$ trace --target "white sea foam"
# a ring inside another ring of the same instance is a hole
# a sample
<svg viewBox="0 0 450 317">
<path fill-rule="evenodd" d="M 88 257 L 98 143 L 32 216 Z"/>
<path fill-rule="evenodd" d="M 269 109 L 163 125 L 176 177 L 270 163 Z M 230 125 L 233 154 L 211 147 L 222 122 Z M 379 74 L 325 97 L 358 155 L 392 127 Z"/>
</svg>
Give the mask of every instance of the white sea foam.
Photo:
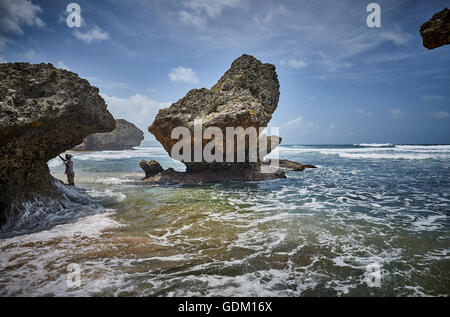
<svg viewBox="0 0 450 317">
<path fill-rule="evenodd" d="M 394 145 L 390 143 L 371 144 L 367 143 L 356 144 L 350 148 L 346 147 L 342 148 L 338 147 L 333 148 L 328 147 L 290 146 L 279 146 L 279 152 L 281 156 L 299 153 L 317 152 L 324 155 L 337 155 L 343 158 L 358 159 L 400 159 L 413 160 L 417 159 L 421 160 L 428 159 L 450 158 L 450 145 Z M 81 152 L 75 154 L 75 160 L 88 161 L 102 161 L 117 160 L 135 158 L 141 158 L 145 159 L 152 158 L 162 158 L 169 159 L 172 165 L 179 167 L 185 167 L 181 163 L 170 158 L 162 147 L 140 147 L 135 150 L 115 151 Z M 53 168 L 58 167 L 62 165 L 62 161 L 57 158 L 48 161 L 48 167 Z M 275 154 L 272 152 L 266 156 L 267 159 L 274 158 Z"/>
<path fill-rule="evenodd" d="M 396 148 L 403 151 L 403 150 L 410 151 L 439 151 L 450 152 L 450 145 L 396 145 Z"/>
<path fill-rule="evenodd" d="M 282 270 L 271 269 L 246 273 L 238 276 L 232 276 L 214 275 L 212 274 L 199 276 L 195 275 L 183 276 L 183 283 L 198 285 L 202 285 L 204 289 L 208 289 L 208 296 L 227 296 L 231 297 L 240 296 L 297 296 L 301 294 L 301 292 L 313 287 L 316 283 L 303 283 L 299 273 L 297 273 L 293 270 Z M 178 290 L 172 291 L 168 296 L 201 296 L 201 289 L 193 289 L 186 292 Z M 286 284 L 291 286 L 286 289 Z M 285 290 L 275 291 L 278 289 L 283 289 Z"/>
<path fill-rule="evenodd" d="M 138 148 L 135 150 L 113 151 L 86 152 L 81 152 L 74 154 L 74 159 L 78 160 L 87 161 L 97 161 L 113 160 L 124 159 L 135 158 L 162 157 L 167 157 L 167 154 L 163 148 L 158 148 L 154 147 L 150 148 L 146 148 Z"/>
<path fill-rule="evenodd" d="M 411 224 L 413 225 L 415 230 L 426 231 L 434 231 L 443 227 L 443 225 L 438 222 L 438 221 L 442 219 L 446 219 L 448 217 L 445 215 L 431 215 L 427 217 L 420 217 L 414 222 Z"/>
<path fill-rule="evenodd" d="M 111 209 L 98 214 L 96 214 L 80 218 L 75 222 L 57 225 L 50 229 L 29 234 L 16 236 L 5 240 L 0 240 L 0 248 L 3 248 L 10 244 L 18 244 L 18 245 L 36 242 L 42 242 L 49 241 L 56 238 L 67 238 L 82 237 L 91 238 L 98 237 L 104 230 L 121 226 L 118 222 L 112 219 L 111 216 L 116 212 Z"/>
<path fill-rule="evenodd" d="M 303 173 L 290 173 L 286 179 L 259 183 L 226 185 L 222 184 L 174 188 L 146 188 L 123 185 L 134 175 L 117 172 L 103 173 L 82 172 L 78 182 L 90 189 L 86 192 L 65 186 L 61 188 L 72 202 L 48 219 L 50 226 L 35 232 L 0 240 L 0 286 L 0 295 L 96 295 L 219 296 L 288 296 L 329 294 L 342 295 L 359 295 L 366 265 L 376 262 L 389 269 L 390 278 L 398 288 L 394 289 L 387 283 L 378 291 L 382 294 L 411 295 L 407 285 L 420 285 L 415 294 L 436 294 L 439 290 L 438 283 L 423 282 L 422 278 L 442 280 L 440 268 L 449 257 L 446 243 L 448 194 L 438 186 L 446 185 L 445 162 L 430 162 L 443 168 L 435 178 L 436 188 L 422 187 L 420 182 L 407 183 L 408 177 L 398 184 L 395 172 L 379 169 L 376 160 L 368 164 L 377 171 L 372 174 L 352 163 L 338 158 L 361 159 L 401 159 L 405 160 L 450 157 L 450 146 L 400 146 L 318 147 L 296 146 L 280 148 L 281 154 L 304 163 L 304 158 L 321 160 L 323 167 Z M 72 260 L 79 261 L 83 268 L 82 288 L 67 290 L 65 266 Z M 84 153 L 86 161 L 77 166 L 87 166 L 90 159 L 107 162 L 124 153 Z M 115 216 L 130 224 L 130 230 L 104 234 L 106 229 L 120 226 Z M 134 207 L 122 212 L 106 211 L 96 204 Z M 134 242 L 135 227 L 148 243 Z M 396 165 L 409 167 L 415 162 L 405 161 Z M 424 243 L 408 243 L 410 239 L 423 239 Z M 211 226 L 221 225 L 221 231 L 211 230 Z M 144 157 L 152 157 L 151 150 Z"/>
<path fill-rule="evenodd" d="M 439 146 L 407 146 L 383 147 L 383 146 L 343 148 L 335 147 L 337 148 L 305 147 L 280 147 L 280 155 L 290 155 L 304 153 L 319 153 L 325 155 L 336 155 L 343 158 L 356 159 L 385 159 L 394 160 L 398 159 L 411 160 L 442 159 L 450 159 L 450 146 L 443 145 Z"/>
<path fill-rule="evenodd" d="M 438 159 L 443 156 L 437 155 L 425 154 L 409 153 L 411 154 L 405 153 L 350 153 L 330 151 L 324 151 L 320 153 L 328 155 L 335 154 L 343 158 L 358 159 L 392 159 L 417 160 L 434 159 Z"/>
<path fill-rule="evenodd" d="M 95 179 L 95 182 L 109 185 L 117 185 L 132 181 L 134 180 L 126 178 L 110 177 L 106 177 L 104 178 Z"/>
<path fill-rule="evenodd" d="M 119 191 L 117 191 L 107 188 L 109 189 L 99 190 L 101 191 L 96 190 L 92 190 L 88 191 L 89 195 L 92 197 L 107 197 L 115 199 L 117 202 L 121 202 L 125 200 L 126 199 L 126 195 Z"/>
<path fill-rule="evenodd" d="M 2 255 L 0 259 L 0 284 L 6 287 L 0 287 L 0 295 L 5 296 L 44 296 L 50 294 L 62 296 L 73 293 L 81 295 L 87 295 L 84 289 L 77 289 L 73 292 L 67 285 L 67 275 L 66 266 L 70 263 L 82 265 L 73 255 L 79 248 L 85 248 L 90 245 L 89 241 L 98 239 L 105 230 L 117 228 L 123 225 L 111 218 L 114 212 L 110 211 L 83 217 L 74 222 L 58 225 L 50 229 L 29 234 L 21 235 L 6 239 L 0 240 L 0 250 Z M 82 279 L 89 284 L 89 291 L 95 291 L 94 284 L 98 284 L 101 280 L 86 281 L 82 273 Z M 102 285 L 102 290 L 108 285 Z"/>
</svg>

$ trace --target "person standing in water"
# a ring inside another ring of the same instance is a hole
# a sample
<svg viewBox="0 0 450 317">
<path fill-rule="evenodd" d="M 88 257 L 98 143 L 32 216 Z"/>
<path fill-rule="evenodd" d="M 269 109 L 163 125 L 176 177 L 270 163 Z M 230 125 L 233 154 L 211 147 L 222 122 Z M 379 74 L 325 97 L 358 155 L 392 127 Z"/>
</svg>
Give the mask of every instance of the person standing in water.
<svg viewBox="0 0 450 317">
<path fill-rule="evenodd" d="M 65 157 L 66 159 L 63 158 L 59 155 L 58 155 L 63 161 L 66 167 L 65 169 L 65 173 L 67 176 L 68 184 L 71 186 L 75 186 L 74 181 L 74 177 L 75 175 L 73 167 L 73 161 L 71 160 L 73 157 L 74 156 L 70 154 L 66 154 Z"/>
</svg>

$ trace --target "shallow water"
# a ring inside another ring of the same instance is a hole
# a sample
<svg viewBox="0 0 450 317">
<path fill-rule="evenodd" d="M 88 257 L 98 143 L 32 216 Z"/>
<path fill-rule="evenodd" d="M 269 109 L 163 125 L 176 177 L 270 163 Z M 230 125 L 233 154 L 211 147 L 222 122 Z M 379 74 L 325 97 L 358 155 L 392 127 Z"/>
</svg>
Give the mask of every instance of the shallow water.
<svg viewBox="0 0 450 317">
<path fill-rule="evenodd" d="M 183 165 L 171 159 L 160 148 L 139 148 L 135 151 L 77 153 L 74 162 L 78 188 L 61 188 L 67 195 L 65 206 L 48 206 L 38 201 L 29 203 L 29 211 L 19 221 L 4 228 L 0 235 L 0 295 L 107 295 L 130 296 L 416 296 L 448 296 L 450 292 L 450 221 L 450 146 L 410 146 L 365 144 L 342 146 L 281 146 L 280 157 L 320 167 L 302 172 L 287 172 L 287 179 L 244 183 L 204 184 L 193 186 L 141 186 L 132 183 L 143 176 L 138 164 L 141 159 L 157 159 L 166 168 L 183 169 Z M 374 263 L 382 267 L 380 287 L 369 287 L 366 282 L 367 266 Z M 79 264 L 81 272 L 81 287 L 67 287 L 67 266 L 71 263 Z M 54 176 L 64 180 L 62 163 L 53 159 L 49 165 Z"/>
</svg>

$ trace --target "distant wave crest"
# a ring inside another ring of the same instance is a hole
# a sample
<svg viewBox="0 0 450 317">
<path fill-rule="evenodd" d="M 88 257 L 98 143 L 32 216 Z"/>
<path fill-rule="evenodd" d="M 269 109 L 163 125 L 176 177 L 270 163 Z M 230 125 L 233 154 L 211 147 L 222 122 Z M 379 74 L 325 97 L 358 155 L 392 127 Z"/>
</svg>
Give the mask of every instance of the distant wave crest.
<svg viewBox="0 0 450 317">
<path fill-rule="evenodd" d="M 450 159 L 450 145 L 395 145 L 388 143 L 383 144 L 355 144 L 352 146 L 345 145 L 337 146 L 316 146 L 290 147 L 280 146 L 280 155 L 292 155 L 298 153 L 319 153 L 323 155 L 336 155 L 342 158 L 353 159 L 382 159 L 393 160 L 397 159 L 408 160 L 419 160 L 436 159 L 445 160 Z"/>
<path fill-rule="evenodd" d="M 365 147 L 394 147 L 396 146 L 390 143 L 384 143 L 380 144 L 374 143 L 362 143 L 360 144 L 354 144 L 354 146 Z"/>
</svg>

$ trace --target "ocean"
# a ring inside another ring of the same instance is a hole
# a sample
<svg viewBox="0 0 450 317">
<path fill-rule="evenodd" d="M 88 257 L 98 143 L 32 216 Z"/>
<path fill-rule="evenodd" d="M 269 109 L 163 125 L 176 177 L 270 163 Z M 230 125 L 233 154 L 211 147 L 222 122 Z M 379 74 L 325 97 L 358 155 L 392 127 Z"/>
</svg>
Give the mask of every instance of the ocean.
<svg viewBox="0 0 450 317">
<path fill-rule="evenodd" d="M 18 222 L 6 224 L 0 232 L 0 296 L 293 296 L 450 296 L 450 145 L 416 145 L 360 144 L 310 146 L 302 145 L 280 146 L 280 157 L 320 167 L 302 172 L 287 172 L 287 178 L 257 182 L 234 182 L 188 186 L 144 186 L 135 182 L 145 175 L 138 165 L 142 159 L 159 161 L 164 168 L 184 169 L 184 165 L 171 159 L 162 148 L 142 147 L 129 151 L 77 152 L 74 159 L 76 188 L 58 185 L 65 196 L 64 205 L 32 200 Z M 65 181 L 63 165 L 58 158 L 48 162 L 52 175 Z M 77 273 L 78 284 L 69 283 L 74 277 L 73 272 Z"/>
</svg>

